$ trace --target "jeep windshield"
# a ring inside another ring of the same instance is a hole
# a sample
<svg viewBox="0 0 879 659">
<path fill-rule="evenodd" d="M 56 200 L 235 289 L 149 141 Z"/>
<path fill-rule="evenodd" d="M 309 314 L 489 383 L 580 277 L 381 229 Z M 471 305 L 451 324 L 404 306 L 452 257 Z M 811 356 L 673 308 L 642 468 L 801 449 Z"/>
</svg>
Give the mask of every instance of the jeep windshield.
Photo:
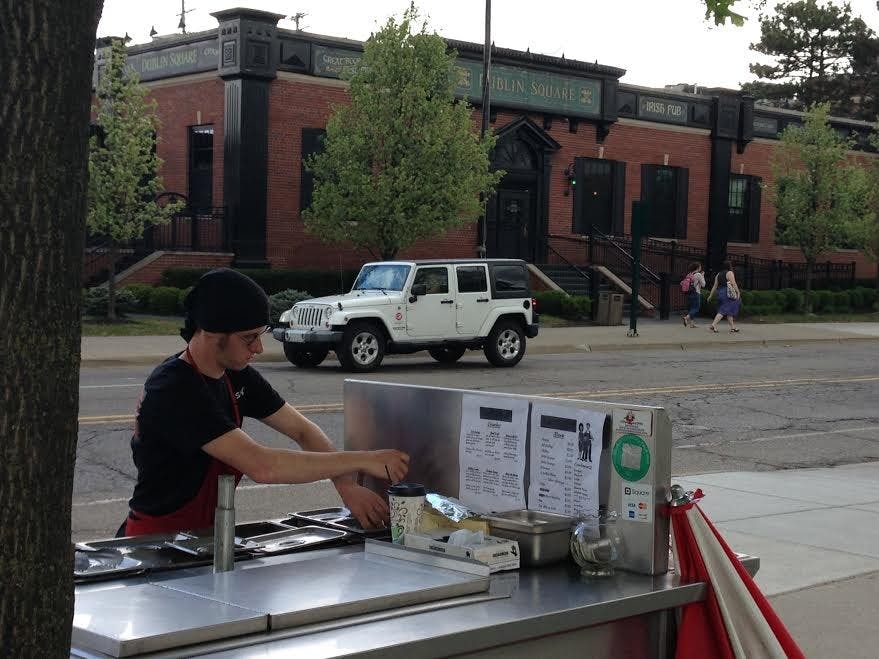
<svg viewBox="0 0 879 659">
<path fill-rule="evenodd" d="M 412 266 L 399 264 L 376 264 L 364 266 L 360 272 L 351 290 L 359 290 L 402 291 Z"/>
</svg>

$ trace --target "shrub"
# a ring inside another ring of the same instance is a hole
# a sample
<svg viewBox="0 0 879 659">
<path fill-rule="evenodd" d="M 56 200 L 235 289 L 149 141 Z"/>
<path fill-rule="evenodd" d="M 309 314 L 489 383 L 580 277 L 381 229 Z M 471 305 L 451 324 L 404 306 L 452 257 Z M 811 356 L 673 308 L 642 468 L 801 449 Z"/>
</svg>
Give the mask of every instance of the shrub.
<svg viewBox="0 0 879 659">
<path fill-rule="evenodd" d="M 290 308 L 297 302 L 308 299 L 313 297 L 306 292 L 293 289 L 287 289 L 270 296 L 271 310 L 271 322 L 274 327 L 280 324 L 279 318 L 282 313 Z"/>
<path fill-rule="evenodd" d="M 859 311 L 864 309 L 863 289 L 858 288 L 847 291 L 850 308 L 854 311 Z"/>
<path fill-rule="evenodd" d="M 832 310 L 836 313 L 847 313 L 851 312 L 851 305 L 848 291 L 838 291 L 832 293 Z"/>
<path fill-rule="evenodd" d="M 828 311 L 832 308 L 833 300 L 833 292 L 826 290 L 821 290 L 817 291 L 812 291 L 812 311 L 815 313 L 824 313 Z"/>
<path fill-rule="evenodd" d="M 153 286 L 149 284 L 141 284 L 137 283 L 124 286 L 121 290 L 127 291 L 133 296 L 135 307 L 138 311 L 148 310 L 150 296 Z"/>
<path fill-rule="evenodd" d="M 537 309 L 538 313 L 550 315 L 573 320 L 588 318 L 591 312 L 591 299 L 585 296 L 572 296 L 560 290 L 552 290 L 548 291 L 538 291 L 533 294 L 537 302 Z"/>
<path fill-rule="evenodd" d="M 177 288 L 164 286 L 154 287 L 150 293 L 149 304 L 149 311 L 156 314 L 163 315 L 177 315 L 180 311 L 181 290 Z"/>
<path fill-rule="evenodd" d="M 99 286 L 83 290 L 82 299 L 82 314 L 97 317 L 106 317 L 108 313 L 108 305 L 109 291 L 106 286 Z M 121 288 L 116 290 L 116 313 L 121 316 L 137 309 L 137 300 L 133 294 L 124 288 Z"/>
<path fill-rule="evenodd" d="M 864 309 L 870 311 L 874 309 L 877 299 L 877 294 L 879 294 L 876 288 L 864 287 L 859 289 L 861 291 Z"/>
<path fill-rule="evenodd" d="M 801 290 L 789 288 L 779 291 L 784 299 L 784 311 L 791 313 L 800 313 L 804 310 L 805 299 L 804 292 Z"/>
</svg>

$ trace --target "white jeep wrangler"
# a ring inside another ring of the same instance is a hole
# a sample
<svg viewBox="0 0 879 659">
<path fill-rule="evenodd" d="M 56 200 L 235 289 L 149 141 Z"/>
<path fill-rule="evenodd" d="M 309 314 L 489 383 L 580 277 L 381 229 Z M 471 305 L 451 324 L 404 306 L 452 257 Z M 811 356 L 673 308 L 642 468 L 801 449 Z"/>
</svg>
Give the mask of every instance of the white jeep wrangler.
<svg viewBox="0 0 879 659">
<path fill-rule="evenodd" d="M 538 316 L 530 291 L 527 266 L 524 261 L 511 259 L 384 261 L 364 264 L 349 294 L 305 300 L 296 304 L 280 316 L 281 327 L 273 328 L 273 337 L 283 343 L 285 355 L 293 365 L 305 368 L 318 366 L 333 349 L 345 370 L 363 372 L 377 369 L 386 354 L 401 354 L 427 350 L 436 361 L 447 363 L 456 362 L 467 349 L 482 349 L 489 362 L 496 366 L 513 366 L 521 360 L 526 350 L 526 340 L 538 334 Z"/>
</svg>

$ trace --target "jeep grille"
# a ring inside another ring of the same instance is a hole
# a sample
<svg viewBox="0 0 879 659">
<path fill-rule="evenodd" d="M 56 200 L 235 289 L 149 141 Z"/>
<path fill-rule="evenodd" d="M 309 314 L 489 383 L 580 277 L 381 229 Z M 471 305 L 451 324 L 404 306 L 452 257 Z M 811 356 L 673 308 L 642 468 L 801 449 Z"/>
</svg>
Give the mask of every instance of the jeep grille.
<svg viewBox="0 0 879 659">
<path fill-rule="evenodd" d="M 316 305 L 298 305 L 295 310 L 293 320 L 290 326 L 314 327 L 320 324 L 324 307 Z"/>
</svg>

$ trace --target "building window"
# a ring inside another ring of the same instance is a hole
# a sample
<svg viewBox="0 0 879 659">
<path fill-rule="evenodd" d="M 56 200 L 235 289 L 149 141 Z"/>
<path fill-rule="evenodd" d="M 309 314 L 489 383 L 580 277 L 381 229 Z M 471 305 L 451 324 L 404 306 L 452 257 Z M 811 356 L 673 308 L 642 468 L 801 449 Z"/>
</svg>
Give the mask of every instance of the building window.
<svg viewBox="0 0 879 659">
<path fill-rule="evenodd" d="M 647 235 L 655 237 L 682 239 L 686 238 L 687 228 L 688 194 L 688 169 L 684 168 L 644 164 L 642 168 L 642 182 L 641 199 L 648 201 L 650 216 Z"/>
<path fill-rule="evenodd" d="M 759 177 L 740 175 L 731 175 L 729 185 L 728 214 L 728 234 L 727 239 L 732 242 L 755 243 L 759 242 L 759 227 L 761 196 L 761 181 Z"/>
<path fill-rule="evenodd" d="M 625 162 L 591 158 L 576 158 L 574 172 L 574 209 L 573 232 L 585 235 L 591 234 L 594 229 L 605 234 L 624 234 Z"/>
<path fill-rule="evenodd" d="M 213 145 L 214 129 L 212 125 L 190 126 L 189 133 L 189 149 L 188 192 L 189 206 L 197 211 L 201 209 L 210 209 L 213 204 Z"/>
<path fill-rule="evenodd" d="M 324 129 L 314 128 L 303 128 L 301 133 L 302 141 L 300 182 L 300 212 L 310 207 L 312 202 L 314 182 L 313 174 L 307 170 L 305 163 L 307 158 L 311 155 L 323 151 L 326 132 Z"/>
</svg>

